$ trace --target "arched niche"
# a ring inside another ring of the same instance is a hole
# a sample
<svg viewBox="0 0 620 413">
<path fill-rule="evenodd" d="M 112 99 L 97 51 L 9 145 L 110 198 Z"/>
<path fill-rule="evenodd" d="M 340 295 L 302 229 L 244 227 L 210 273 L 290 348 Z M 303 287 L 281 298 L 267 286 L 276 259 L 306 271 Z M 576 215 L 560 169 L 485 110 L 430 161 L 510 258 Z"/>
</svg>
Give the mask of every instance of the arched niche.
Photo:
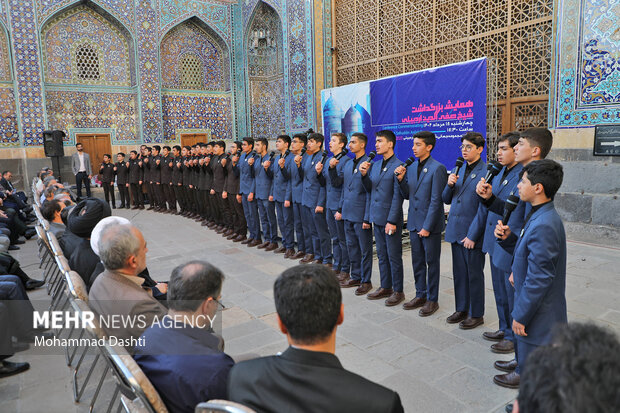
<svg viewBox="0 0 620 413">
<path fill-rule="evenodd" d="M 246 29 L 245 40 L 246 61 L 247 67 L 249 91 L 251 132 L 253 136 L 271 139 L 284 132 L 285 126 L 284 95 L 284 61 L 283 26 L 280 17 L 274 8 L 260 0 L 255 7 Z"/>
<path fill-rule="evenodd" d="M 8 32 L 0 19 L 0 145 L 19 145 L 19 135 L 17 119 L 17 105 L 16 105 L 13 70 L 12 57 Z"/>
</svg>

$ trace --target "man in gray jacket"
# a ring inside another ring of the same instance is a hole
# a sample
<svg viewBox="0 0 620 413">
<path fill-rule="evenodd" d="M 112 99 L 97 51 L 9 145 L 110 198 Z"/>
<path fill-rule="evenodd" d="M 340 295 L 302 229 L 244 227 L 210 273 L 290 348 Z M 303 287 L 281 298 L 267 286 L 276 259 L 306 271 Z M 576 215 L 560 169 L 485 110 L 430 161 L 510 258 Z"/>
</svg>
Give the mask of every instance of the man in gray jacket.
<svg viewBox="0 0 620 413">
<path fill-rule="evenodd" d="M 90 159 L 89 155 L 83 151 L 83 145 L 77 142 L 76 146 L 77 152 L 72 155 L 72 171 L 76 178 L 77 194 L 79 200 L 82 196 L 82 183 L 85 186 L 87 198 L 91 196 L 90 181 L 92 174 Z"/>
</svg>

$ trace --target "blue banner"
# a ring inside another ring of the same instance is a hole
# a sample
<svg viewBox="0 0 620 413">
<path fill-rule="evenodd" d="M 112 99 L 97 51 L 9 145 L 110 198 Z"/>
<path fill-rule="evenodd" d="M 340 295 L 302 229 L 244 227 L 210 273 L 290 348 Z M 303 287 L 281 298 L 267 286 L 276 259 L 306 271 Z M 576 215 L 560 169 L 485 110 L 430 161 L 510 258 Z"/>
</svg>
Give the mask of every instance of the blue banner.
<svg viewBox="0 0 620 413">
<path fill-rule="evenodd" d="M 480 132 L 486 139 L 486 58 L 466 62 L 392 77 L 370 82 L 370 113 L 373 130 L 390 129 L 397 135 L 397 142 L 395 151 L 398 158 L 404 160 L 413 155 L 413 136 L 417 131 L 427 130 L 435 133 L 438 139 L 437 144 L 432 153 L 433 157 L 445 165 L 449 169 L 453 166 L 456 158 L 461 155 L 460 146 L 460 137 L 468 131 Z M 485 159 L 486 148 L 481 157 Z"/>
</svg>

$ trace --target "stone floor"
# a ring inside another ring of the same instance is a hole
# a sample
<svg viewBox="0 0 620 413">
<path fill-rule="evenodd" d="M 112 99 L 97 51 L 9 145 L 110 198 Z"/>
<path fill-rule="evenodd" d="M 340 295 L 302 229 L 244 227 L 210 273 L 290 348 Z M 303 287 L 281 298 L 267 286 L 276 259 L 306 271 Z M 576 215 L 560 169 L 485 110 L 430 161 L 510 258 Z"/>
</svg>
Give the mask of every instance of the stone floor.
<svg viewBox="0 0 620 413">
<path fill-rule="evenodd" d="M 496 329 L 498 324 L 488 266 L 486 273 L 486 313 L 484 326 L 467 332 L 447 323 L 445 319 L 454 309 L 449 244 L 443 243 L 439 311 L 429 318 L 419 318 L 417 312 L 385 307 L 383 303 L 355 296 L 352 289 L 344 289 L 345 322 L 338 330 L 337 355 L 346 368 L 399 392 L 406 411 L 458 412 L 499 412 L 516 396 L 516 392 L 493 385 L 492 376 L 498 373 L 493 367 L 493 361 L 511 357 L 494 355 L 489 349 L 491 343 L 480 338 L 483 331 Z M 228 354 L 252 352 L 269 355 L 285 349 L 287 345 L 284 336 L 277 330 L 272 288 L 274 280 L 282 271 L 297 263 L 281 256 L 233 243 L 185 218 L 142 211 L 115 210 L 115 214 L 127 217 L 143 231 L 148 243 L 148 266 L 154 279 L 167 280 L 174 266 L 192 259 L 204 259 L 219 267 L 226 275 L 223 291 L 223 333 Z M 567 292 L 569 320 L 591 320 L 620 332 L 620 279 L 617 275 L 620 264 L 620 247 L 601 240 L 599 245 L 570 240 L 568 244 Z M 28 350 L 10 359 L 31 362 L 31 369 L 27 372 L 0 381 L 0 411 L 23 412 L 49 411 L 54 412 L 87 411 L 87 403 L 73 404 L 71 390 L 71 373 L 62 355 L 44 355 Z M 33 277 L 37 275 L 36 242 L 30 241 L 14 254 Z M 414 297 L 413 281 L 409 250 L 404 250 L 407 298 Z M 107 382 L 94 410 L 105 411 L 110 395 L 111 383 Z M 47 299 L 45 293 L 39 289 L 30 296 L 34 299 Z M 375 259 L 373 282 L 378 283 L 378 272 Z M 87 396 L 93 392 L 89 387 Z"/>
</svg>

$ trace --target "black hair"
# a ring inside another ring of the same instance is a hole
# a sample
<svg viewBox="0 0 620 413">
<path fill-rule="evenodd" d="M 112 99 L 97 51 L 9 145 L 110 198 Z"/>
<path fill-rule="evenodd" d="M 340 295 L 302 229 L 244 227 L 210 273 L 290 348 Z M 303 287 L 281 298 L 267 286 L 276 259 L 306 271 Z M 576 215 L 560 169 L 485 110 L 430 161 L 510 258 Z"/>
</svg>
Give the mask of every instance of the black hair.
<svg viewBox="0 0 620 413">
<path fill-rule="evenodd" d="M 52 200 L 47 200 L 42 204 L 41 211 L 42 216 L 48 221 L 52 221 L 56 212 L 61 212 L 61 205 L 60 201 L 55 199 L 50 199 Z"/>
<path fill-rule="evenodd" d="M 154 151 L 155 149 L 158 153 L 161 152 L 161 146 L 159 145 L 154 145 L 153 148 Z"/>
<path fill-rule="evenodd" d="M 224 149 L 225 151 L 226 147 L 226 143 L 222 140 L 221 140 L 214 142 L 214 146 L 218 146 Z"/>
<path fill-rule="evenodd" d="M 165 149 L 169 152 L 171 151 L 171 147 L 166 145 L 167 146 L 163 146 L 163 149 Z"/>
<path fill-rule="evenodd" d="M 534 185 L 539 183 L 542 184 L 545 195 L 552 200 L 563 182 L 563 169 L 562 165 L 552 160 L 543 159 L 533 161 L 526 165 L 520 172 L 520 177 L 523 177 L 524 173 L 527 173 L 527 179 Z"/>
<path fill-rule="evenodd" d="M 111 154 L 107 154 L 107 153 L 102 156 L 104 157 L 108 157 L 110 160 L 112 158 Z"/>
<path fill-rule="evenodd" d="M 363 142 L 366 146 L 368 142 L 368 138 L 366 134 L 360 132 L 356 132 L 352 134 L 351 139 L 354 137 Z"/>
<path fill-rule="evenodd" d="M 131 150 L 130 153 L 132 153 L 136 155 L 137 157 L 137 153 L 138 154 L 136 150 Z"/>
<path fill-rule="evenodd" d="M 75 146 L 77 147 L 78 146 L 82 145 L 82 146 L 84 145 L 80 142 L 77 142 Z"/>
<path fill-rule="evenodd" d="M 553 142 L 553 137 L 551 133 L 548 129 L 544 128 L 530 128 L 520 133 L 520 137 L 525 139 L 529 142 L 531 146 L 538 147 L 540 148 L 541 156 L 542 159 L 546 158 L 551 149 Z"/>
<path fill-rule="evenodd" d="M 304 147 L 307 143 L 307 135 L 303 133 L 298 133 L 293 135 L 293 139 L 297 139 L 304 143 Z"/>
<path fill-rule="evenodd" d="M 210 142 L 206 142 L 208 143 L 200 143 L 200 147 L 207 147 L 211 146 L 212 147 L 218 143 Z"/>
<path fill-rule="evenodd" d="M 254 146 L 254 139 L 250 137 L 243 137 L 245 138 L 241 139 L 253 148 Z"/>
<path fill-rule="evenodd" d="M 464 134 L 461 138 L 461 142 L 465 141 L 466 140 L 470 142 L 476 146 L 477 148 L 484 147 L 485 143 L 485 140 L 481 133 L 471 131 Z"/>
<path fill-rule="evenodd" d="M 188 145 L 184 146 L 184 147 L 187 151 L 191 151 L 192 147 Z"/>
<path fill-rule="evenodd" d="M 318 143 L 320 143 L 321 149 L 323 146 L 323 144 L 325 140 L 325 138 L 323 134 L 313 132 L 308 135 L 308 140 L 312 140 Z"/>
<path fill-rule="evenodd" d="M 121 152 L 117 153 L 117 155 L 121 155 L 123 158 L 127 155 L 124 154 L 126 153 Z"/>
<path fill-rule="evenodd" d="M 2 176 L 3 176 L 8 173 L 11 172 L 7 170 L 2 172 Z"/>
<path fill-rule="evenodd" d="M 182 149 L 180 145 L 175 145 L 174 144 L 173 149 L 175 149 L 179 152 L 181 152 L 181 148 Z"/>
<path fill-rule="evenodd" d="M 427 145 L 432 145 L 432 149 L 431 150 L 435 148 L 436 142 L 436 137 L 434 133 L 429 131 L 420 131 L 416 133 L 415 133 L 413 137 L 414 139 L 417 138 L 422 140 Z"/>
<path fill-rule="evenodd" d="M 268 146 L 268 142 L 266 138 L 258 138 L 254 141 L 259 142 L 261 142 L 265 147 L 267 150 Z"/>
<path fill-rule="evenodd" d="M 287 135 L 279 135 L 277 138 L 277 140 L 281 140 L 286 143 L 287 143 L 290 148 L 291 141 L 291 137 Z"/>
<path fill-rule="evenodd" d="M 64 208 L 61 212 L 61 219 L 63 222 L 66 227 L 67 225 L 67 223 L 68 217 L 71 212 L 75 206 L 76 205 L 72 205 Z"/>
<path fill-rule="evenodd" d="M 324 342 L 330 335 L 336 326 L 340 312 L 342 300 L 342 294 L 337 280 L 332 270 L 322 265 L 313 264 L 311 265 L 298 265 L 284 271 L 276 280 L 274 286 L 274 296 L 277 313 L 292 339 L 301 344 L 309 345 Z"/>
<path fill-rule="evenodd" d="M 341 132 L 335 132 L 330 134 L 333 138 L 334 136 L 338 138 L 341 141 L 339 142 L 345 145 L 343 146 L 346 146 L 348 142 L 346 134 L 345 134 Z"/>
<path fill-rule="evenodd" d="M 169 309 L 180 311 L 196 311 L 202 302 L 210 297 L 217 299 L 221 291 L 224 278 L 223 274 L 219 269 L 204 261 L 194 260 L 178 266 L 173 269 L 168 285 L 167 301 Z"/>
<path fill-rule="evenodd" d="M 234 141 L 233 144 L 235 144 L 238 151 L 239 149 L 240 151 L 242 144 L 242 142 L 240 141 Z"/>
<path fill-rule="evenodd" d="M 620 376 L 618 372 L 620 368 L 620 343 L 612 332 L 594 324 L 570 323 L 556 326 L 551 345 L 539 347 L 530 354 L 522 372 L 520 390 L 517 398 L 520 412 L 526 413 L 539 412 L 558 412 L 569 413 L 592 412 L 600 413 L 616 411 L 620 403 Z"/>
<path fill-rule="evenodd" d="M 393 144 L 394 149 L 396 145 L 396 137 L 393 131 L 389 130 L 382 130 L 378 132 L 376 132 L 376 137 L 381 137 L 385 138 L 388 142 L 392 142 Z"/>
<path fill-rule="evenodd" d="M 509 145 L 513 148 L 517 145 L 520 135 L 519 132 L 512 131 L 500 136 L 500 137 L 497 142 L 498 143 L 505 141 L 508 141 Z"/>
</svg>

